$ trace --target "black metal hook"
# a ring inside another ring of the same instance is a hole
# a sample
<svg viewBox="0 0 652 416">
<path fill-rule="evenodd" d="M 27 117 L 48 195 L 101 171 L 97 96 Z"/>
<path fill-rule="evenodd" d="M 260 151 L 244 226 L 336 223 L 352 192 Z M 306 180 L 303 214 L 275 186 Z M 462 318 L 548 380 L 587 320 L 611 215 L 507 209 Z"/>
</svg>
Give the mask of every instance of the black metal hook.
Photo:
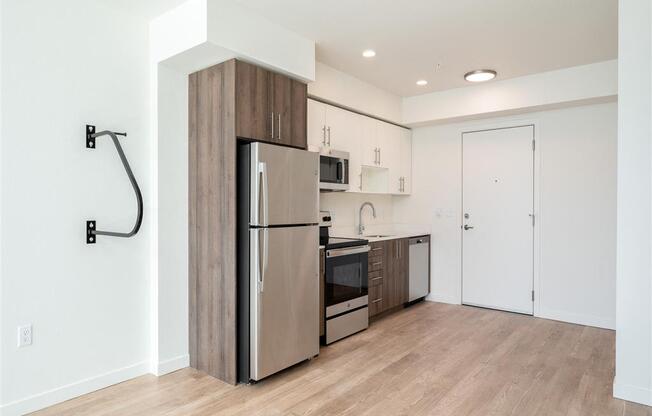
<svg viewBox="0 0 652 416">
<path fill-rule="evenodd" d="M 86 148 L 95 149 L 95 139 L 106 135 L 110 136 L 115 146 L 126 172 L 136 196 L 138 208 L 136 222 L 131 231 L 127 232 L 119 232 L 96 230 L 96 220 L 90 220 L 86 221 L 86 240 L 87 244 L 94 244 L 98 235 L 102 235 L 127 238 L 135 235 L 139 230 L 142 223 L 143 213 L 143 204 L 142 195 L 138 184 L 134 176 L 117 136 L 127 136 L 127 133 L 118 133 L 106 130 L 96 133 L 95 126 L 90 125 L 86 125 Z"/>
</svg>

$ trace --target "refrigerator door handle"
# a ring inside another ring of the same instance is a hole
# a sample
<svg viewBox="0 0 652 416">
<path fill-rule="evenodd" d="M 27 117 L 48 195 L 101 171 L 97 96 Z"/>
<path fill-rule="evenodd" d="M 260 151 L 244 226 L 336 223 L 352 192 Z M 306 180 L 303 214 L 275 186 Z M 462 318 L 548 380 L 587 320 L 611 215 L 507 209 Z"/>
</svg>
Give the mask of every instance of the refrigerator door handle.
<svg viewBox="0 0 652 416">
<path fill-rule="evenodd" d="M 268 264 L 268 234 L 267 229 L 259 229 L 258 249 L 259 253 L 259 279 L 258 283 L 259 287 L 259 291 L 262 293 L 264 290 L 264 274 Z"/>
<path fill-rule="evenodd" d="M 268 187 L 267 174 L 266 163 L 262 162 L 259 162 L 259 203 L 258 222 L 260 225 L 267 226 L 268 216 Z"/>
</svg>

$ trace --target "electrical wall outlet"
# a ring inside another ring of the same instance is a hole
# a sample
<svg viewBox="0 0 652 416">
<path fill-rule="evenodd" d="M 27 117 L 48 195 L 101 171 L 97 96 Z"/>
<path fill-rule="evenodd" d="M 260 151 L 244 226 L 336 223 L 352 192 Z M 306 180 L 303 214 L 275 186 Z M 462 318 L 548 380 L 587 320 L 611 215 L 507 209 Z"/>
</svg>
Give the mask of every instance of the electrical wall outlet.
<svg viewBox="0 0 652 416">
<path fill-rule="evenodd" d="M 29 325 L 19 326 L 18 329 L 18 348 L 28 346 L 32 344 L 32 326 L 30 323 Z"/>
</svg>

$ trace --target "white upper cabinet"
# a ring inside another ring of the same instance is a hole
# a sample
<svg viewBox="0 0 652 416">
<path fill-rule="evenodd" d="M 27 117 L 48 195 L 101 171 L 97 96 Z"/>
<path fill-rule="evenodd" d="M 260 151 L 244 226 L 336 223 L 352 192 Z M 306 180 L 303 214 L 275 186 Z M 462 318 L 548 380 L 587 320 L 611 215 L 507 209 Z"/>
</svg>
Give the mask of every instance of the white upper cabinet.
<svg viewBox="0 0 652 416">
<path fill-rule="evenodd" d="M 349 192 L 386 193 L 400 195 L 409 194 L 411 190 L 411 131 L 401 127 L 317 101 L 308 99 L 308 147 L 310 151 L 332 150 L 349 152 Z"/>
<path fill-rule="evenodd" d="M 308 99 L 307 108 L 307 134 L 308 150 L 313 151 L 318 151 L 327 144 L 326 127 L 326 109 L 327 105 L 314 100 Z"/>
<path fill-rule="evenodd" d="M 412 143 L 411 130 L 400 128 L 400 161 L 399 194 L 410 194 L 412 187 Z"/>
</svg>

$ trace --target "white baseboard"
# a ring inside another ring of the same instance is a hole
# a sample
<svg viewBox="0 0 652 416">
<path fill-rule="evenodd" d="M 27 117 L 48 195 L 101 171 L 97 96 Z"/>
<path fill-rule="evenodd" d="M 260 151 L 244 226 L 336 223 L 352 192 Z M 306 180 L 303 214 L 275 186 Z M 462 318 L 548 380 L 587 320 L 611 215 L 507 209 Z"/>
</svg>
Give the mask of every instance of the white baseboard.
<svg viewBox="0 0 652 416">
<path fill-rule="evenodd" d="M 649 388 L 645 388 L 631 385 L 618 383 L 617 379 L 614 379 L 613 390 L 613 394 L 616 398 L 632 402 L 643 404 L 648 406 L 652 406 L 652 392 Z"/>
<path fill-rule="evenodd" d="M 454 296 L 449 295 L 445 294 L 441 294 L 432 292 L 426 297 L 426 300 L 434 302 L 445 303 L 449 304 L 460 305 L 460 301 Z"/>
<path fill-rule="evenodd" d="M 160 376 L 185 368 L 189 366 L 189 354 L 185 354 L 180 356 L 158 362 L 153 372 L 156 376 Z"/>
<path fill-rule="evenodd" d="M 588 315 L 570 313 L 562 311 L 551 310 L 544 307 L 540 306 L 538 312 L 535 316 L 542 318 L 583 325 L 614 330 L 615 328 L 615 317 L 613 319 Z"/>
<path fill-rule="evenodd" d="M 149 362 L 145 361 L 139 363 L 82 380 L 47 391 L 5 404 L 0 407 L 0 415 L 5 416 L 17 416 L 36 411 L 73 398 L 119 383 L 149 373 Z"/>
</svg>

